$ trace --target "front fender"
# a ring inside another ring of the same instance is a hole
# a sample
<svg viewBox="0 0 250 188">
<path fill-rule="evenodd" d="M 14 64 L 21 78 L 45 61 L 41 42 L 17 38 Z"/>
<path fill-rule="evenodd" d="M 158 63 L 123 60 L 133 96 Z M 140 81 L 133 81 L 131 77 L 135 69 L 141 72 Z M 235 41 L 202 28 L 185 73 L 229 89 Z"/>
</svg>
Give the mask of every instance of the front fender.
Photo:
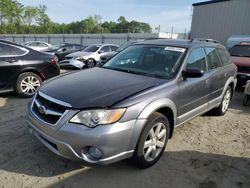
<svg viewBox="0 0 250 188">
<path fill-rule="evenodd" d="M 174 119 L 174 126 L 175 124 L 177 113 L 177 109 L 175 103 L 171 100 L 166 98 L 162 98 L 160 99 L 159 99 L 150 103 L 150 104 L 145 107 L 138 117 L 138 119 L 146 119 L 154 112 L 161 108 L 162 108 L 166 107 L 171 109 L 173 113 Z"/>
</svg>

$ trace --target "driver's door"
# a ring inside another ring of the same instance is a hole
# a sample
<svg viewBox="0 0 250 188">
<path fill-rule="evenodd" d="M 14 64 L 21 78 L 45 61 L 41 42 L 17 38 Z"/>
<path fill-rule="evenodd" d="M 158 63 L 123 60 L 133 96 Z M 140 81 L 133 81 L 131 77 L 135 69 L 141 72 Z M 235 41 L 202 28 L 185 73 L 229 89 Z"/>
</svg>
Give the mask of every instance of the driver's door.
<svg viewBox="0 0 250 188">
<path fill-rule="evenodd" d="M 179 124 L 187 120 L 192 117 L 196 114 L 208 108 L 208 104 L 210 95 L 210 86 L 211 88 L 210 74 L 208 71 L 206 56 L 205 52 L 203 48 L 197 48 L 193 50 L 192 50 L 187 59 L 186 66 L 186 68 L 197 68 L 204 71 L 204 75 L 202 77 L 198 78 L 187 78 L 180 81 L 179 86 L 180 90 L 180 94 L 178 112 L 177 124 Z"/>
</svg>

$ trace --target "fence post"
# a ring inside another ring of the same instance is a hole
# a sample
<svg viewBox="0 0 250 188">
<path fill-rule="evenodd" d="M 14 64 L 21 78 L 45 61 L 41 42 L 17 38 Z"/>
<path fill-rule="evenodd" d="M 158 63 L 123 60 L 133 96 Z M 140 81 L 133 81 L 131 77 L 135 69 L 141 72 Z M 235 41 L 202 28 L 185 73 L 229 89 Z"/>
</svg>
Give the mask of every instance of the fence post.
<svg viewBox="0 0 250 188">
<path fill-rule="evenodd" d="M 81 34 L 80 39 L 81 45 L 83 45 L 83 36 Z"/>
<path fill-rule="evenodd" d="M 13 42 L 15 42 L 15 36 L 13 34 Z"/>
<path fill-rule="evenodd" d="M 25 42 L 25 36 L 23 34 L 23 42 Z"/>
<path fill-rule="evenodd" d="M 104 37 L 102 33 L 101 41 L 102 39 L 102 45 L 104 42 Z"/>
<path fill-rule="evenodd" d="M 50 45 L 50 35 L 48 35 L 48 42 Z"/>
<path fill-rule="evenodd" d="M 65 36 L 63 34 L 63 43 L 65 43 Z"/>
</svg>

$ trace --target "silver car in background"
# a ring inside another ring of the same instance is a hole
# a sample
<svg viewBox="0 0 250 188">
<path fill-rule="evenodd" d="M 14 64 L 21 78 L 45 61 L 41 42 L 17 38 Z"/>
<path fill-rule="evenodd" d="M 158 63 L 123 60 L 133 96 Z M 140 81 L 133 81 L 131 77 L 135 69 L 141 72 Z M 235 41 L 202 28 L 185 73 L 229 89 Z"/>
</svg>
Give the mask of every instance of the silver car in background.
<svg viewBox="0 0 250 188">
<path fill-rule="evenodd" d="M 75 69 L 90 68 L 95 67 L 98 61 L 99 63 L 100 59 L 100 56 L 110 52 L 116 51 L 119 47 L 119 46 L 112 44 L 95 44 L 89 46 L 83 50 L 78 52 L 72 53 L 66 56 L 65 60 L 59 62 L 60 67 L 63 68 L 77 68 Z"/>
</svg>

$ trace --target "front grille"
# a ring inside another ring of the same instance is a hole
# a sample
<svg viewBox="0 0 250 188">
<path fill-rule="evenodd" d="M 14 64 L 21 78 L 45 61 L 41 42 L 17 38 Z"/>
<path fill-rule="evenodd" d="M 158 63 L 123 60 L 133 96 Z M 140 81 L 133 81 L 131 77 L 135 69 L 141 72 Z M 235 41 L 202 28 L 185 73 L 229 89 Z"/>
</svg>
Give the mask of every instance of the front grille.
<svg viewBox="0 0 250 188">
<path fill-rule="evenodd" d="M 56 124 L 65 112 L 67 109 L 67 107 L 63 106 L 45 98 L 38 94 L 37 95 L 33 104 L 32 110 L 35 115 L 43 121 L 50 124 Z"/>
</svg>

